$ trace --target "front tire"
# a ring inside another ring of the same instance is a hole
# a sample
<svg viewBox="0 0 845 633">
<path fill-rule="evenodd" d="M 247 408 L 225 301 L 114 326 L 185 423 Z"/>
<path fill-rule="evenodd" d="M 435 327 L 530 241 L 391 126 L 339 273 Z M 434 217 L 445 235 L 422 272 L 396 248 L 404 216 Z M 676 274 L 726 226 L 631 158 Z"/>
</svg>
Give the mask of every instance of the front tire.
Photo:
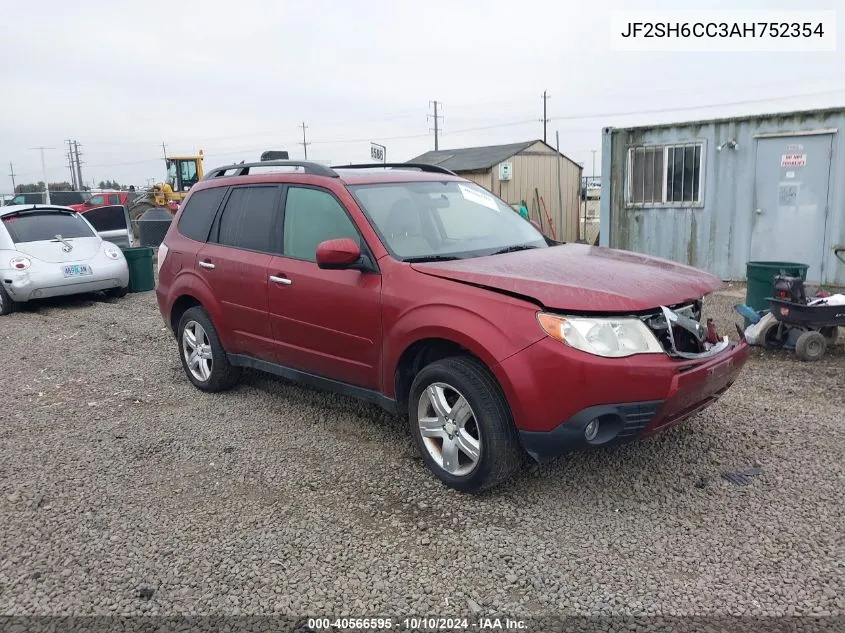
<svg viewBox="0 0 845 633">
<path fill-rule="evenodd" d="M 432 363 L 421 370 L 414 379 L 409 393 L 409 418 L 411 434 L 429 469 L 447 486 L 465 492 L 478 492 L 502 484 L 516 474 L 524 460 L 525 454 L 521 447 L 506 399 L 492 375 L 479 361 L 468 357 L 451 357 Z"/>
<path fill-rule="evenodd" d="M 233 366 L 229 363 L 227 354 L 207 313 L 200 307 L 192 307 L 182 315 L 177 330 L 177 338 L 182 365 L 188 378 L 198 389 L 208 392 L 218 392 L 228 390 L 237 383 L 241 375 L 241 368 Z"/>
<path fill-rule="evenodd" d="M 2 285 L 2 281 L 0 281 L 0 316 L 7 315 L 17 311 L 20 304 L 16 301 L 12 300 L 5 288 Z"/>
</svg>

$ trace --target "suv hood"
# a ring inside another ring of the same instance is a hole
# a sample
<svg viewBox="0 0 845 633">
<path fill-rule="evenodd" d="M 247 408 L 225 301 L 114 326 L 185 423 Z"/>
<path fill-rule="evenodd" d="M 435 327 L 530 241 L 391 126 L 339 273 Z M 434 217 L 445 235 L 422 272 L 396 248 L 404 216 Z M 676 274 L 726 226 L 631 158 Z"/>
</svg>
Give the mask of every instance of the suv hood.
<svg viewBox="0 0 845 633">
<path fill-rule="evenodd" d="M 639 312 L 694 301 L 723 286 L 719 278 L 695 268 L 664 259 L 647 256 L 631 252 L 579 244 L 563 244 L 557 246 L 454 261 L 411 264 L 413 269 L 422 273 L 486 288 L 491 290 L 528 297 L 548 309 L 577 312 Z"/>
</svg>

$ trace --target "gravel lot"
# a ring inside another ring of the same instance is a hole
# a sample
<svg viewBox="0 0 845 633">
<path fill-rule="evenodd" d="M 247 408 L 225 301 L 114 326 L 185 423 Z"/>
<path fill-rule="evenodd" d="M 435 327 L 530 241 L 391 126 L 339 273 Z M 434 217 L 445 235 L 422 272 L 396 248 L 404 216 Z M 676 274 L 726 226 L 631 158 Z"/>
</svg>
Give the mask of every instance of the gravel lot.
<svg viewBox="0 0 845 633">
<path fill-rule="evenodd" d="M 423 614 L 839 614 L 845 611 L 843 493 L 845 478 L 845 352 L 842 345 L 817 364 L 803 364 L 790 353 L 756 351 L 740 380 L 721 402 L 681 426 L 647 442 L 573 456 L 532 470 L 510 485 L 477 498 L 442 488 L 418 458 L 402 424 L 373 407 L 252 373 L 230 394 L 206 395 L 194 389 L 182 373 L 174 342 L 162 324 L 152 291 L 112 302 L 91 297 L 46 303 L 0 321 L 3 398 L 0 431 L 0 614 Z M 733 296 L 716 296 L 706 307 L 723 331 L 734 330 Z M 722 471 L 760 467 L 749 486 L 737 486 L 721 478 Z"/>
</svg>

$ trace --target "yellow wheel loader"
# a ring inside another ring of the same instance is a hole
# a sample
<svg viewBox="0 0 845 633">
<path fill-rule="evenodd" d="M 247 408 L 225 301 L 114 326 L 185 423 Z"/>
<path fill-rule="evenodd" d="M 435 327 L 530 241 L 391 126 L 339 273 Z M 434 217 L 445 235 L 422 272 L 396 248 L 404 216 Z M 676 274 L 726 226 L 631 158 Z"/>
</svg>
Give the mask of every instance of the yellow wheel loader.
<svg viewBox="0 0 845 633">
<path fill-rule="evenodd" d="M 149 190 L 141 193 L 129 204 L 129 213 L 132 224 L 132 229 L 135 236 L 139 236 L 138 219 L 149 209 L 155 207 L 167 208 L 173 215 L 178 209 L 179 204 L 187 195 L 191 187 L 203 178 L 203 151 L 199 150 L 196 156 L 170 156 L 165 158 L 167 171 L 166 182 L 156 184 Z"/>
</svg>

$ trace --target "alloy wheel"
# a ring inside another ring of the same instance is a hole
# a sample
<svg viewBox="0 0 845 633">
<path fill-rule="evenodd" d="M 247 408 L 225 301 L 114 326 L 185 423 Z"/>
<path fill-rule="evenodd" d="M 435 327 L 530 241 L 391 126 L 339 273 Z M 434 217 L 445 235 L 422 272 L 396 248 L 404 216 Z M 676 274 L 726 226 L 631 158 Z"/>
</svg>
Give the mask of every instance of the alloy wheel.
<svg viewBox="0 0 845 633">
<path fill-rule="evenodd" d="M 184 327 L 182 335 L 182 344 L 183 354 L 188 368 L 193 377 L 198 381 L 205 382 L 210 378 L 213 368 L 213 357 L 209 338 L 204 328 L 197 321 L 189 321 Z"/>
<path fill-rule="evenodd" d="M 418 423 L 423 443 L 429 454 L 438 466 L 453 476 L 465 476 L 472 472 L 479 463 L 481 456 L 481 438 L 479 426 L 472 408 L 464 396 L 448 383 L 437 382 L 429 385 L 420 396 L 418 406 Z"/>
</svg>

